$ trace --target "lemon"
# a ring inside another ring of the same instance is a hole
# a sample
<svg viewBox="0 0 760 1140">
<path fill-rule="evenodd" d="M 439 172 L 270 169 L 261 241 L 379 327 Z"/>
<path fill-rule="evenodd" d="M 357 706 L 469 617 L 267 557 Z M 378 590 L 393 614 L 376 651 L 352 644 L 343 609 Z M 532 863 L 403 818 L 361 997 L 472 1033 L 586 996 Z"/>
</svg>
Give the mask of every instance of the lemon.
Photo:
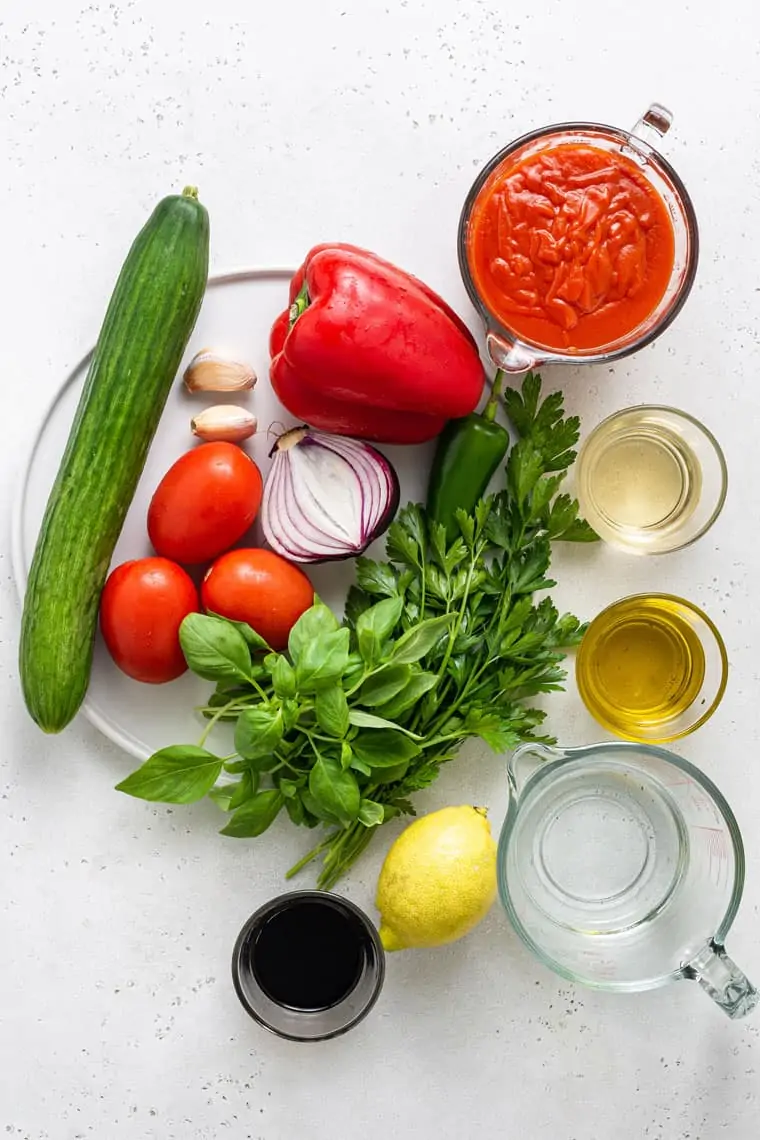
<svg viewBox="0 0 760 1140">
<path fill-rule="evenodd" d="M 455 941 L 470 931 L 488 913 L 496 894 L 496 847 L 484 809 L 470 806 L 446 807 L 422 817 L 407 827 L 390 848 L 379 876 L 376 904 L 381 915 L 380 938 L 387 951 L 419 947 L 432 947 Z"/>
</svg>

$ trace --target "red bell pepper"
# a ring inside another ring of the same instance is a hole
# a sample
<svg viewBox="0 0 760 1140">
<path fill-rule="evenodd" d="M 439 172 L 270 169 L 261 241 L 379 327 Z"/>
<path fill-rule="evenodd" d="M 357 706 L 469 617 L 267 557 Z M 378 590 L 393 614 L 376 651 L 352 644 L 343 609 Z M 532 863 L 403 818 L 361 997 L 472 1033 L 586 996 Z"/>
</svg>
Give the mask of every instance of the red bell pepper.
<svg viewBox="0 0 760 1140">
<path fill-rule="evenodd" d="M 438 295 L 417 279 L 371 253 L 347 244 L 315 246 L 290 283 L 290 307 L 275 321 L 270 338 L 272 387 L 281 402 L 295 417 L 318 429 L 388 443 L 407 444 L 427 441 L 439 433 L 447 420 L 467 415 L 475 408 L 482 393 L 484 374 L 475 341 L 464 323 Z"/>
</svg>

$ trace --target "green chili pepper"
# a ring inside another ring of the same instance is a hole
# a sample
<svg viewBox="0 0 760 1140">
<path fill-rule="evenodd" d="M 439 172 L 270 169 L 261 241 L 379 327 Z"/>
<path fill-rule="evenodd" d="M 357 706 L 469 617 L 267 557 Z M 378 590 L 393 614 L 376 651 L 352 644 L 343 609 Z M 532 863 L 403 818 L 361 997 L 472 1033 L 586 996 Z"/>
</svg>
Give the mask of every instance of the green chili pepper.
<svg viewBox="0 0 760 1140">
<path fill-rule="evenodd" d="M 427 507 L 430 517 L 445 526 L 447 541 L 451 541 L 459 534 L 455 514 L 459 507 L 470 515 L 478 500 L 482 497 L 491 478 L 506 454 L 509 443 L 509 433 L 504 427 L 494 421 L 506 374 L 500 369 L 495 376 L 490 398 L 482 413 L 473 413 L 465 417 L 449 421 L 440 435 L 430 474 Z"/>
</svg>

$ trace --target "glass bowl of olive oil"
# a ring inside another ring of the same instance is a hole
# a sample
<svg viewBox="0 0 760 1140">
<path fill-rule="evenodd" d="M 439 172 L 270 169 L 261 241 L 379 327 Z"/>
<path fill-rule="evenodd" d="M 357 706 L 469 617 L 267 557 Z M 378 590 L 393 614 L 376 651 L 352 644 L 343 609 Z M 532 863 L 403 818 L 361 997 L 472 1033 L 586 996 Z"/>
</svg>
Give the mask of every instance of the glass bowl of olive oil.
<svg viewBox="0 0 760 1140">
<path fill-rule="evenodd" d="M 583 516 L 604 541 L 634 554 L 664 554 L 692 544 L 714 524 L 722 509 L 727 493 L 727 466 L 719 443 L 707 428 L 687 413 L 664 406 L 644 405 L 625 408 L 606 419 L 593 430 L 582 445 L 576 465 L 577 494 Z"/>
<path fill-rule="evenodd" d="M 684 599 L 669 594 L 640 594 L 621 599 L 605 609 L 592 621 L 580 645 L 576 660 L 576 680 L 582 700 L 597 722 L 625 740 L 662 744 L 686 736 L 704 724 L 717 708 L 725 692 L 729 663 L 723 640 L 713 621 L 697 607 Z"/>
</svg>

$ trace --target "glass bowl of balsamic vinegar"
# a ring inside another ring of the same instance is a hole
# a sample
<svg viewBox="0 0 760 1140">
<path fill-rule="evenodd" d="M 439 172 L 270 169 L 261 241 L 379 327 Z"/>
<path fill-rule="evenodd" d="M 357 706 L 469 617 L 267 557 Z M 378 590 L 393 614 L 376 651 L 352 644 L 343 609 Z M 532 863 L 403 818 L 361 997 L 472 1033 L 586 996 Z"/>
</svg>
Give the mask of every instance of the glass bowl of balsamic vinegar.
<svg viewBox="0 0 760 1140">
<path fill-rule="evenodd" d="M 240 1001 L 251 1017 L 265 1028 L 279 1036 L 294 1041 L 317 1041 L 339 1036 L 355 1026 L 373 1007 L 382 987 L 385 968 L 384 952 L 377 931 L 364 913 L 349 900 L 328 892 L 308 890 L 287 893 L 270 901 L 255 912 L 242 928 L 234 947 L 232 965 L 233 982 Z"/>
</svg>

